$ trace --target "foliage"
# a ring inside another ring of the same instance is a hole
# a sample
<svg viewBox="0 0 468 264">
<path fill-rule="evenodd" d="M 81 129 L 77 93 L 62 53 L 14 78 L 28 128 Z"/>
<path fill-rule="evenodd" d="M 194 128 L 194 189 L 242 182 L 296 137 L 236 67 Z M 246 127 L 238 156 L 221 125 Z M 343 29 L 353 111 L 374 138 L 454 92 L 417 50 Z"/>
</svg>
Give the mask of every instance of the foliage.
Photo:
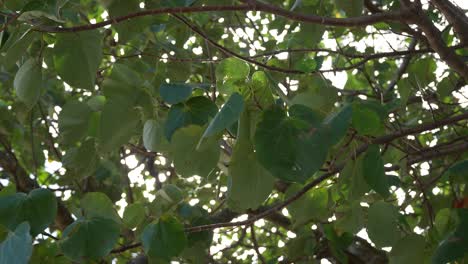
<svg viewBox="0 0 468 264">
<path fill-rule="evenodd" d="M 335 263 L 466 263 L 468 259 L 468 161 L 467 62 L 468 24 L 465 12 L 450 1 L 434 0 L 420 6 L 419 1 L 317 0 L 288 1 L 282 0 L 176 0 L 17 0 L 0 2 L 0 226 L 0 263 L 17 263 L 227 263 L 319 263 L 323 258 Z"/>
</svg>

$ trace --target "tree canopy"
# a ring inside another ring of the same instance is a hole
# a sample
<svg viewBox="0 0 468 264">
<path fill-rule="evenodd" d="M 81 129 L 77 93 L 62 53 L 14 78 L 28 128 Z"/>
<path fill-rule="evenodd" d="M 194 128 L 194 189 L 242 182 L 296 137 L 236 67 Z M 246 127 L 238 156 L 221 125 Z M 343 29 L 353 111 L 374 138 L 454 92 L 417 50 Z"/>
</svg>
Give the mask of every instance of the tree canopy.
<svg viewBox="0 0 468 264">
<path fill-rule="evenodd" d="M 47 263 L 213 263 L 468 263 L 468 64 L 468 12 L 450 0 L 295 0 L 0 0 L 0 259 L 0 264 Z"/>
</svg>

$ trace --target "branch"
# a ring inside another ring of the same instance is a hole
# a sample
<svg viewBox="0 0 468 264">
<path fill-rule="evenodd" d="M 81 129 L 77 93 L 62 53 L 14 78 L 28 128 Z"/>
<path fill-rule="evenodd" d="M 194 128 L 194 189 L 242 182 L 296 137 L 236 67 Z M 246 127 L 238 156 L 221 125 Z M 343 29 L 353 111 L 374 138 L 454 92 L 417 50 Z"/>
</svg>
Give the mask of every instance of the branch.
<svg viewBox="0 0 468 264">
<path fill-rule="evenodd" d="M 408 53 L 403 59 L 402 63 L 399 67 L 393 79 L 392 79 L 385 92 L 384 95 L 386 95 L 393 91 L 393 90 L 400 79 L 405 72 L 412 58 L 411 53 Z M 413 38 L 408 49 L 408 52 L 413 51 L 415 51 L 415 48 L 417 43 L 417 39 Z"/>
<path fill-rule="evenodd" d="M 294 21 L 317 24 L 332 26 L 351 27 L 362 27 L 380 22 L 397 21 L 401 20 L 401 16 L 400 12 L 390 11 L 392 12 L 384 12 L 366 16 L 362 16 L 350 18 L 336 18 L 311 15 L 299 14 L 295 12 L 291 12 L 273 5 L 254 1 L 254 4 L 234 5 L 221 5 L 201 6 L 179 7 L 171 7 L 145 10 L 133 13 L 123 16 L 116 17 L 94 24 L 89 24 L 71 27 L 39 27 L 35 29 L 37 31 L 53 33 L 76 32 L 97 29 L 102 27 L 127 21 L 139 17 L 166 14 L 180 14 L 189 13 L 212 12 L 235 11 L 261 11 L 283 17 Z"/>
<path fill-rule="evenodd" d="M 437 28 L 427 16 L 424 11 L 420 6 L 415 5 L 408 5 L 401 7 L 406 9 L 404 18 L 408 23 L 417 24 L 424 33 L 427 39 L 429 44 L 433 50 L 437 52 L 441 59 L 444 61 L 453 69 L 463 78 L 468 82 L 468 67 L 458 55 L 452 50 L 448 48 L 441 37 L 441 32 Z"/>
<path fill-rule="evenodd" d="M 432 3 L 442 12 L 449 23 L 452 24 L 454 30 L 457 35 L 462 43 L 468 43 L 468 30 L 467 32 L 468 24 L 468 18 L 460 8 L 452 3 L 448 0 L 431 0 L 431 4 Z"/>
</svg>

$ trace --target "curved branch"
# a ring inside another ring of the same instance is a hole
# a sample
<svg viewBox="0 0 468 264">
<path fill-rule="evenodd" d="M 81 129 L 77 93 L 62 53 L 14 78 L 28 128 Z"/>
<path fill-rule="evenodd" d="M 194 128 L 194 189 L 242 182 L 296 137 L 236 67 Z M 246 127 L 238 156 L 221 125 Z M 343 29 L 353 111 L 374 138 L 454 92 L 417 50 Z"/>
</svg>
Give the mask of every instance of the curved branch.
<svg viewBox="0 0 468 264">
<path fill-rule="evenodd" d="M 317 24 L 332 26 L 353 27 L 361 27 L 381 22 L 394 21 L 401 21 L 401 13 L 393 11 L 364 16 L 349 18 L 337 18 L 300 14 L 283 9 L 270 4 L 262 3 L 256 1 L 252 4 L 234 5 L 193 6 L 189 7 L 171 7 L 145 10 L 133 13 L 123 16 L 116 17 L 97 23 L 71 27 L 39 27 L 35 29 L 37 31 L 53 33 L 76 32 L 97 29 L 109 25 L 124 22 L 139 17 L 166 14 L 178 14 L 191 13 L 233 11 L 261 11 L 283 17 L 294 21 Z"/>
</svg>

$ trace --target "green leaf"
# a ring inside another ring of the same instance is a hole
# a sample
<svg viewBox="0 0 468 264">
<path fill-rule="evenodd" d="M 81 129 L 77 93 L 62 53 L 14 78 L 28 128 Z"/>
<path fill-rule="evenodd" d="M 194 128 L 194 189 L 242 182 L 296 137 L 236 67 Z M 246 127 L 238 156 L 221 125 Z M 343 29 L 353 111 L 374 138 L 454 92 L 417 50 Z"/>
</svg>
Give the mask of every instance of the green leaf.
<svg viewBox="0 0 468 264">
<path fill-rule="evenodd" d="M 206 124 L 210 117 L 214 117 L 218 111 L 217 107 L 212 101 L 207 98 L 203 96 L 196 96 L 198 97 L 193 97 L 184 103 L 177 104 L 172 106 L 168 114 L 167 119 L 165 125 L 165 136 L 169 141 L 176 130 L 182 127 L 187 126 L 192 124 L 201 126 Z"/>
<path fill-rule="evenodd" d="M 288 258 L 294 259 L 298 259 L 303 257 L 312 255 L 315 250 L 316 246 L 316 238 L 315 238 L 313 233 L 310 232 L 310 234 L 301 235 L 295 238 L 291 239 L 287 246 L 286 250 Z"/>
<path fill-rule="evenodd" d="M 237 58 L 232 57 L 223 60 L 217 65 L 216 70 L 216 78 L 217 82 L 221 84 L 234 81 L 244 80 L 248 77 L 250 70 L 249 64 Z"/>
<path fill-rule="evenodd" d="M 318 45 L 321 41 L 323 35 L 325 31 L 325 27 L 323 25 L 302 23 L 300 28 L 301 28 L 299 32 L 296 32 L 290 35 L 291 36 L 288 42 L 288 48 L 302 48 L 307 47 L 312 48 Z"/>
<path fill-rule="evenodd" d="M 248 85 L 248 92 L 243 93 L 246 102 L 249 101 L 252 105 L 262 108 L 260 109 L 265 109 L 271 106 L 274 102 L 274 100 L 272 92 L 274 89 L 271 82 L 263 71 L 257 71 L 252 74 L 251 81 Z"/>
<path fill-rule="evenodd" d="M 125 43 L 133 39 L 137 34 L 141 34 L 149 24 L 148 23 L 148 18 L 144 17 L 140 17 L 127 20 L 117 24 L 112 25 L 116 30 L 118 34 L 119 38 L 119 42 Z M 113 0 L 111 4 L 108 9 L 110 18 L 113 18 L 126 15 L 140 11 L 139 5 L 141 1 L 137 0 Z"/>
<path fill-rule="evenodd" d="M 402 104 L 402 105 L 406 105 L 409 98 L 413 91 L 412 92 L 413 89 L 411 84 L 408 78 L 403 78 L 399 80 L 397 84 L 398 90 L 399 95 L 400 93 L 400 97 Z"/>
<path fill-rule="evenodd" d="M 0 223 L 12 231 L 21 223 L 25 221 L 28 221 L 31 228 L 31 234 L 34 236 L 41 232 L 53 222 L 57 213 L 57 203 L 55 195 L 51 191 L 44 189 L 35 189 L 28 194 L 22 193 L 17 193 L 13 195 L 9 195 L 0 197 Z"/>
<path fill-rule="evenodd" d="M 22 9 L 24 5 L 29 1 L 26 0 L 20 0 L 16 1 L 9 1 L 7 4 L 5 1 L 4 6 L 7 8 L 14 11 L 18 11 Z"/>
<path fill-rule="evenodd" d="M 97 95 L 92 97 L 87 101 L 87 105 L 94 111 L 101 111 L 106 102 L 106 97 L 101 95 Z"/>
<path fill-rule="evenodd" d="M 362 161 L 362 168 L 363 176 L 369 186 L 375 191 L 381 195 L 385 198 L 390 194 L 389 189 L 388 177 L 385 174 L 383 161 L 381 157 L 380 152 L 378 145 L 371 145 L 368 149 L 364 154 Z"/>
<path fill-rule="evenodd" d="M 210 123 L 209 125 L 203 134 L 202 138 L 206 138 L 216 134 L 231 126 L 234 122 L 238 120 L 241 114 L 243 109 L 244 103 L 243 97 L 237 93 L 233 93 L 228 100 Z"/>
<path fill-rule="evenodd" d="M 150 151 L 157 152 L 161 152 L 161 148 L 164 140 L 163 132 L 164 134 L 163 128 L 160 123 L 155 120 L 147 120 L 144 125 L 143 132 L 143 143 L 146 149 Z"/>
<path fill-rule="evenodd" d="M 340 174 L 340 178 L 347 186 L 347 198 L 352 201 L 360 199 L 364 194 L 371 190 L 369 186 L 364 178 L 364 173 L 362 167 L 362 156 L 360 156 L 354 161 L 347 162 L 345 166 Z"/>
<path fill-rule="evenodd" d="M 59 116 L 58 125 L 60 133 L 62 140 L 65 145 L 69 145 L 78 141 L 84 138 L 88 130 L 88 125 L 90 117 L 91 117 L 92 111 L 87 104 L 77 101 L 70 101 L 65 104 L 62 109 Z"/>
<path fill-rule="evenodd" d="M 63 233 L 63 238 L 59 241 L 61 250 L 66 257 L 77 262 L 81 262 L 87 259 L 97 259 L 108 255 L 113 248 L 119 238 L 120 228 L 118 223 L 108 218 L 93 218 L 89 219 L 78 219 L 66 228 Z"/>
<path fill-rule="evenodd" d="M 251 132 L 251 114 L 248 110 L 244 110 L 239 123 L 239 132 L 229 165 L 228 191 L 227 195 L 228 199 L 228 205 L 235 210 L 242 212 L 248 209 L 257 209 L 268 197 L 272 191 L 274 186 L 274 178 L 257 160 L 250 134 Z"/>
<path fill-rule="evenodd" d="M 182 84 L 169 83 L 165 83 L 160 86 L 159 90 L 161 98 L 166 102 L 170 104 L 175 104 L 180 103 L 184 101 L 188 98 L 189 98 L 192 93 L 192 88 L 190 85 L 182 83 Z"/>
<path fill-rule="evenodd" d="M 95 218 L 105 218 L 113 220 L 117 223 L 121 222 L 120 218 L 113 206 L 113 202 L 103 193 L 97 192 L 88 192 L 83 198 L 80 203 L 82 209 L 85 217 L 88 219 Z"/>
<path fill-rule="evenodd" d="M 432 264 L 443 264 L 457 260 L 465 256 L 468 251 L 468 209 L 464 208 L 458 208 L 457 211 L 459 218 L 459 222 L 458 226 L 455 231 L 446 236 L 439 244 L 437 248 L 432 257 Z"/>
<path fill-rule="evenodd" d="M 382 134 L 385 130 L 384 124 L 382 119 L 379 113 L 369 105 L 364 103 L 354 103 L 352 107 L 353 111 L 352 118 L 352 122 L 353 126 L 359 134 L 364 135 L 376 136 Z"/>
<path fill-rule="evenodd" d="M 142 203 L 134 203 L 129 205 L 125 208 L 125 210 L 123 216 L 123 221 L 127 228 L 134 228 L 136 227 L 144 221 L 146 216 L 145 211 L 145 209 Z"/>
<path fill-rule="evenodd" d="M 205 140 L 197 147 L 199 141 L 202 135 L 203 128 L 195 125 L 192 125 L 179 129 L 174 133 L 170 148 L 174 161 L 175 171 L 184 177 L 189 177 L 194 175 L 207 176 L 216 166 L 219 159 L 220 152 L 220 148 L 218 144 L 218 139 L 214 138 L 209 138 Z"/>
<path fill-rule="evenodd" d="M 31 28 L 25 28 L 21 27 L 12 33 L 0 51 L 0 63 L 5 66 L 6 70 L 12 68 L 19 59 L 26 54 L 27 49 L 31 44 L 39 35 L 39 33 L 31 30 Z"/>
<path fill-rule="evenodd" d="M 30 234 L 30 225 L 26 222 L 22 222 L 24 223 L 19 224 L 14 232 L 9 232 L 7 237 L 0 245 L 0 264 L 13 264 L 11 263 L 20 264 L 27 264 L 32 254 L 32 248 L 33 250 L 32 242 L 32 238 Z"/>
<path fill-rule="evenodd" d="M 368 213 L 368 220 L 367 231 L 370 239 L 379 247 L 385 247 L 392 246 L 399 240 L 400 236 L 397 224 L 398 211 L 392 204 L 386 203 L 382 201 L 378 201 L 370 206 Z"/>
<path fill-rule="evenodd" d="M 426 57 L 418 60 L 410 64 L 408 68 L 408 77 L 409 81 L 413 84 L 413 86 L 418 88 L 418 90 L 425 89 L 431 82 L 435 80 L 435 72 L 437 67 L 434 59 L 430 57 Z"/>
<path fill-rule="evenodd" d="M 322 140 L 330 133 L 325 129 L 320 128 L 321 124 L 318 124 L 319 114 L 304 106 L 294 105 L 289 109 L 289 118 L 282 109 L 276 106 L 264 111 L 261 119 L 257 127 L 255 137 L 255 147 L 257 151 L 257 156 L 261 164 L 272 173 L 272 175 L 281 179 L 294 182 L 303 182 L 312 176 L 322 165 L 326 158 L 329 146 L 328 140 Z"/>
<path fill-rule="evenodd" d="M 325 115 L 331 112 L 334 107 L 335 101 L 336 103 L 338 99 L 336 87 L 333 87 L 329 81 L 319 76 L 315 76 L 305 79 L 301 79 L 299 85 L 300 91 L 295 95 L 291 101 L 292 104 L 301 104 L 306 106 Z"/>
<path fill-rule="evenodd" d="M 41 67 L 36 60 L 31 58 L 22 65 L 15 76 L 14 83 L 14 87 L 19 100 L 26 104 L 28 108 L 32 108 L 35 105 L 41 94 L 41 90 L 43 82 L 42 71 Z"/>
<path fill-rule="evenodd" d="M 438 81 L 437 88 L 437 92 L 440 96 L 442 98 L 446 97 L 451 95 L 452 92 L 455 88 L 456 84 L 450 77 L 452 76 L 447 76 L 439 82 Z"/>
<path fill-rule="evenodd" d="M 392 248 L 392 250 L 389 255 L 389 264 L 403 264 L 424 263 L 426 258 L 425 249 L 425 242 L 424 237 L 414 234 L 410 234 L 405 237 L 399 240 Z"/>
<path fill-rule="evenodd" d="M 324 135 L 328 139 L 328 143 L 332 146 L 336 144 L 345 136 L 348 129 L 350 125 L 352 117 L 352 107 L 349 105 L 343 107 L 338 111 L 333 113 L 326 118 L 323 122 L 323 126 L 325 130 Z"/>
<path fill-rule="evenodd" d="M 117 149 L 122 145 L 128 142 L 131 137 L 135 134 L 137 126 L 139 122 L 139 113 L 133 108 L 123 107 L 118 102 L 110 101 L 104 107 L 102 111 L 99 140 L 103 151 L 109 151 Z"/>
<path fill-rule="evenodd" d="M 113 65 L 111 73 L 108 77 L 103 80 L 102 86 L 103 92 L 107 100 L 117 102 L 124 107 L 129 107 L 134 106 L 139 96 L 141 96 L 141 88 L 142 84 L 141 77 L 137 72 L 128 66 L 121 63 L 117 63 Z"/>
<path fill-rule="evenodd" d="M 449 168 L 445 173 L 448 177 L 450 177 L 453 181 L 461 183 L 467 183 L 468 181 L 468 160 L 464 160 L 456 163 Z"/>
<path fill-rule="evenodd" d="M 306 223 L 312 219 L 318 220 L 326 218 L 329 214 L 328 209 L 328 191 L 324 188 L 310 190 L 298 199 L 287 206 L 288 211 L 292 218 L 295 226 L 300 226 Z M 302 189 L 303 185 L 295 183 L 289 186 L 285 194 L 285 199 L 287 199 L 294 195 Z"/>
<path fill-rule="evenodd" d="M 344 205 L 340 207 L 336 208 L 336 214 L 338 218 L 336 222 L 335 227 L 343 232 L 347 232 L 351 234 L 357 233 L 363 227 L 365 223 L 364 216 L 364 211 L 359 202 L 355 201 L 348 205 Z"/>
<path fill-rule="evenodd" d="M 364 4 L 364 0 L 335 0 L 335 5 L 336 3 L 337 8 L 343 10 L 346 14 L 347 17 L 356 17 L 361 15 L 363 11 Z"/>
<path fill-rule="evenodd" d="M 98 68 L 102 58 L 102 35 L 96 30 L 91 31 L 85 31 L 69 33 L 61 33 L 56 35 L 57 39 L 54 48 L 54 62 L 56 70 L 61 78 L 72 87 L 90 90 L 94 90 L 96 75 Z"/>
<path fill-rule="evenodd" d="M 141 238 L 145 253 L 151 258 L 160 258 L 169 260 L 171 258 L 179 255 L 185 247 L 187 243 L 187 238 L 186 238 L 183 225 L 174 218 L 170 217 L 168 218 L 162 218 L 156 223 L 149 224 L 143 231 Z"/>
<path fill-rule="evenodd" d="M 95 143 L 95 139 L 89 139 L 84 141 L 79 148 L 75 148 L 69 149 L 63 158 L 63 165 L 68 169 L 73 170 L 75 175 L 79 175 L 82 179 L 90 176 L 96 170 L 99 160 L 99 158 L 96 152 Z"/>
</svg>

